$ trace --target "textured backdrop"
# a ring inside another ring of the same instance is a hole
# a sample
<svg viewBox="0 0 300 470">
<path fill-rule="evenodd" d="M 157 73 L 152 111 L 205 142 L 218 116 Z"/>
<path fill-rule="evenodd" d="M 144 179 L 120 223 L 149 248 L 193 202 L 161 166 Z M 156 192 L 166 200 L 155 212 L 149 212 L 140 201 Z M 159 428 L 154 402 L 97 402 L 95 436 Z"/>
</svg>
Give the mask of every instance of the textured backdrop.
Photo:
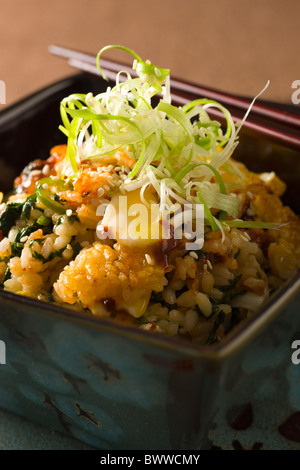
<svg viewBox="0 0 300 470">
<path fill-rule="evenodd" d="M 280 101 L 291 102 L 291 82 L 300 78 L 299 55 L 300 2 L 295 0 L 216 0 L 211 2 L 200 0 L 122 0 L 50 0 L 11 0 L 0 3 L 0 79 L 6 82 L 8 104 L 41 87 L 74 72 L 60 60 L 49 55 L 47 49 L 49 44 L 56 43 L 96 53 L 102 46 L 113 43 L 126 45 L 136 50 L 144 59 L 149 58 L 158 65 L 170 67 L 174 76 L 185 77 L 193 81 L 225 90 L 251 96 L 256 94 L 270 78 L 271 85 L 263 97 Z M 126 62 L 131 60 L 121 52 L 110 55 Z"/>
</svg>

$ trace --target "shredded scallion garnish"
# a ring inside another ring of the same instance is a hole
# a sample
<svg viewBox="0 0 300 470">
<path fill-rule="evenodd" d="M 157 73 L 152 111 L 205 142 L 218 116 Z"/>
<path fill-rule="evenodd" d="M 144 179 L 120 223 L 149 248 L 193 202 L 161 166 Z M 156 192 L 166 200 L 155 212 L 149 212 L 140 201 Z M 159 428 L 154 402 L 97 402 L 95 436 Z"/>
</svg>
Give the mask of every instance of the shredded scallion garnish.
<svg viewBox="0 0 300 470">
<path fill-rule="evenodd" d="M 120 188 L 122 194 L 140 188 L 141 200 L 145 201 L 145 189 L 152 185 L 159 201 L 164 204 L 203 204 L 206 224 L 214 231 L 222 230 L 226 223 L 228 227 L 262 227 L 269 228 L 275 224 L 237 220 L 239 212 L 239 201 L 235 194 L 230 193 L 230 186 L 222 177 L 222 172 L 228 171 L 243 180 L 243 175 L 229 160 L 237 144 L 240 126 L 235 126 L 230 113 L 221 103 L 207 99 L 198 99 L 182 107 L 173 106 L 170 101 L 170 71 L 145 61 L 135 52 L 127 47 L 116 45 L 109 45 L 100 50 L 97 56 L 96 63 L 102 76 L 106 79 L 100 64 L 100 59 L 104 53 L 112 49 L 118 49 L 130 54 L 134 59 L 133 68 L 137 75 L 137 79 L 125 72 L 125 81 L 120 81 L 121 70 L 117 77 L 116 85 L 97 95 L 76 93 L 62 100 L 61 105 L 62 131 L 68 138 L 68 149 L 63 175 L 68 178 L 77 173 L 83 162 L 89 161 L 96 165 L 101 165 L 102 159 L 117 152 L 121 148 L 136 163 L 131 167 L 126 179 L 122 181 Z M 226 121 L 226 128 L 222 129 L 220 123 L 210 118 L 209 111 L 211 107 L 216 107 L 224 114 Z M 41 186 L 38 186 L 39 197 L 45 200 Z M 55 208 L 63 214 L 64 207 Z M 49 200 L 52 207 L 56 206 L 55 201 Z"/>
</svg>

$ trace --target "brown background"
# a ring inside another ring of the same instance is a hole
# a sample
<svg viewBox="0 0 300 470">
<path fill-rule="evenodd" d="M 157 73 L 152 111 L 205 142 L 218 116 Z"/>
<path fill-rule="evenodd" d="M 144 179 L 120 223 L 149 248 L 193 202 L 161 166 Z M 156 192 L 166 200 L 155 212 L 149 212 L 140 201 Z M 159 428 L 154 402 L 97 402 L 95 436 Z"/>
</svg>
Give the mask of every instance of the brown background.
<svg viewBox="0 0 300 470">
<path fill-rule="evenodd" d="M 48 54 L 47 47 L 53 43 L 64 45 L 95 53 L 103 46 L 112 43 L 127 45 L 135 50 L 145 59 L 149 59 L 161 66 L 170 67 L 173 76 L 184 77 L 198 83 L 249 96 L 255 95 L 265 84 L 268 78 L 272 83 L 263 98 L 291 102 L 291 82 L 300 78 L 299 57 L 300 2 L 296 0 L 214 0 L 209 2 L 201 0 L 46 0 L 0 0 L 0 79 L 6 82 L 6 103 L 11 103 L 41 87 L 74 72 L 63 61 Z M 115 52 L 109 56 L 131 64 L 131 60 L 127 55 Z"/>
</svg>

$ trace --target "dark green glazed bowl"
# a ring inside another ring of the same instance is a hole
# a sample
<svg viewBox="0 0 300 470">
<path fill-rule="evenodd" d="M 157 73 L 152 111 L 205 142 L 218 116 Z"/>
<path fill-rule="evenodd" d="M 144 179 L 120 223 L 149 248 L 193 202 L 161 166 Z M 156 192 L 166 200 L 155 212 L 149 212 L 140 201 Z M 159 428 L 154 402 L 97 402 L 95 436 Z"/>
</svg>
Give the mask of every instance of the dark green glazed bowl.
<svg viewBox="0 0 300 470">
<path fill-rule="evenodd" d="M 206 347 L 197 347 L 178 340 L 114 324 L 107 320 L 85 317 L 74 311 L 20 296 L 0 290 L 0 339 L 6 343 L 6 365 L 0 365 L 0 406 L 16 413 L 77 438 L 98 448 L 111 449 L 200 449 L 210 447 L 209 432 L 214 426 L 214 418 L 219 408 L 226 406 L 226 401 L 234 396 L 236 401 L 247 402 L 268 375 L 281 373 L 283 382 L 288 380 L 286 370 L 291 361 L 291 341 L 300 331 L 300 316 L 297 309 L 289 309 L 288 304 L 300 288 L 300 272 L 277 292 L 255 317 L 240 326 L 226 338 L 223 344 Z M 0 190 L 9 190 L 14 176 L 31 160 L 48 156 L 50 147 L 63 141 L 58 128 L 60 99 L 73 92 L 98 92 L 107 85 L 97 78 L 78 75 L 57 83 L 0 112 L 0 157 L 11 169 L 11 178 L 0 174 Z M 296 153 L 279 148 L 257 138 L 242 135 L 238 153 L 251 169 L 261 171 L 274 170 L 288 182 L 289 189 L 285 201 L 299 213 L 299 201 L 295 196 L 299 184 L 300 158 Z"/>
</svg>

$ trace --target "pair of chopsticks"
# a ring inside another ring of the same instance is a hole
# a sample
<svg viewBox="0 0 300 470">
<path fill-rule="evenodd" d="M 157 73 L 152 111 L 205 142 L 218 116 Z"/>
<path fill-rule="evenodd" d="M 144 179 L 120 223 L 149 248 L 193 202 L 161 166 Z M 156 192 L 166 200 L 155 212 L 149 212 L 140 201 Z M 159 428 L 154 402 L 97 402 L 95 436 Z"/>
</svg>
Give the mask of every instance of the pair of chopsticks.
<svg viewBox="0 0 300 470">
<path fill-rule="evenodd" d="M 273 142 L 292 149 L 300 150 L 300 115 L 287 112 L 256 101 L 252 107 L 250 115 L 244 123 L 243 128 L 251 134 L 258 134 L 262 135 L 267 139 Z M 239 97 L 215 90 L 176 79 L 171 79 L 171 90 L 172 102 L 177 105 L 182 106 L 195 99 L 200 98 L 206 98 L 215 100 L 220 102 L 230 110 L 232 117 L 235 122 L 240 122 L 252 102 L 248 99 Z M 68 60 L 69 65 L 77 69 L 91 74 L 100 76 L 100 72 L 96 66 L 96 59 L 93 55 L 56 45 L 49 46 L 50 53 Z M 100 64 L 104 72 L 109 79 L 114 81 L 118 72 L 121 70 L 127 71 L 133 75 L 132 68 L 124 64 L 115 62 L 108 60 L 101 59 Z M 224 122 L 224 114 L 218 109 L 210 107 L 209 114 L 223 122 Z M 125 79 L 121 74 L 120 80 Z"/>
</svg>

